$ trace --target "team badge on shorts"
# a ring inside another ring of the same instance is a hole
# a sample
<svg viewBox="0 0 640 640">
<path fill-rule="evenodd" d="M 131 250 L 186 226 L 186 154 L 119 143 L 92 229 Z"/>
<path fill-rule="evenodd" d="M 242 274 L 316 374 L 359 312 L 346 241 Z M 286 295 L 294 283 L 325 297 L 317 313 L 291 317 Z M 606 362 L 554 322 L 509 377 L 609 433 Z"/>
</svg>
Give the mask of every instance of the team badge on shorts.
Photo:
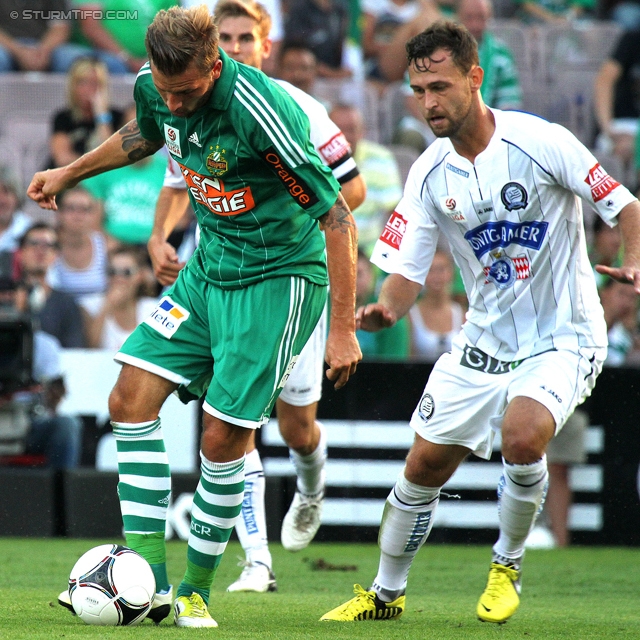
<svg viewBox="0 0 640 640">
<path fill-rule="evenodd" d="M 424 422 L 428 422 L 432 416 L 434 412 L 435 408 L 435 403 L 433 397 L 429 393 L 425 393 L 422 397 L 419 404 L 418 409 L 418 413 L 421 418 Z"/>
<path fill-rule="evenodd" d="M 156 307 L 153 311 L 143 322 L 167 338 L 171 338 L 183 322 L 189 318 L 191 313 L 173 301 L 167 295 L 161 299 Z"/>
<path fill-rule="evenodd" d="M 528 201 L 528 196 L 527 192 L 523 186 L 517 182 L 509 182 L 501 189 L 501 199 L 507 211 L 511 211 L 526 208 Z"/>
</svg>

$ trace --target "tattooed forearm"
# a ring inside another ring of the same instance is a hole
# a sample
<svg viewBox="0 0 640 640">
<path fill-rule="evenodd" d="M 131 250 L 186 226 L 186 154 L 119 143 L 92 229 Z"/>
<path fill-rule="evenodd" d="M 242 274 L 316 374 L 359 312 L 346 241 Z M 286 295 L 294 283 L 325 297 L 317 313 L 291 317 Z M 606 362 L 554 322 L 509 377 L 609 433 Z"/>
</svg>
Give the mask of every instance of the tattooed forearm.
<svg viewBox="0 0 640 640">
<path fill-rule="evenodd" d="M 118 131 L 122 138 L 122 149 L 128 155 L 129 159 L 135 162 L 154 153 L 162 147 L 163 142 L 150 142 L 142 137 L 136 119 L 133 119 Z"/>
<path fill-rule="evenodd" d="M 351 213 L 342 196 L 339 196 L 332 208 L 327 213 L 320 217 L 321 228 L 324 229 L 338 230 L 343 233 L 349 233 L 355 230 L 355 223 Z"/>
</svg>

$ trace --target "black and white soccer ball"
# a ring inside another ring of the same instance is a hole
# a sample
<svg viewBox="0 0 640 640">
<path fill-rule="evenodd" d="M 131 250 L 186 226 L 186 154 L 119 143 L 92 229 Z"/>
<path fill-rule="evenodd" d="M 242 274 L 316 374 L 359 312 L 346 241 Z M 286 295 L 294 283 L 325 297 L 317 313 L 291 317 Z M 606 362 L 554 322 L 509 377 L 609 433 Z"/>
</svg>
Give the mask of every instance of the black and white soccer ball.
<svg viewBox="0 0 640 640">
<path fill-rule="evenodd" d="M 116 544 L 106 544 L 92 548 L 79 558 L 71 571 L 69 581 L 69 593 L 74 611 L 86 624 L 118 626 L 139 624 L 145 618 L 152 606 L 155 593 L 155 579 L 150 566 L 144 558 L 130 548 Z"/>
</svg>

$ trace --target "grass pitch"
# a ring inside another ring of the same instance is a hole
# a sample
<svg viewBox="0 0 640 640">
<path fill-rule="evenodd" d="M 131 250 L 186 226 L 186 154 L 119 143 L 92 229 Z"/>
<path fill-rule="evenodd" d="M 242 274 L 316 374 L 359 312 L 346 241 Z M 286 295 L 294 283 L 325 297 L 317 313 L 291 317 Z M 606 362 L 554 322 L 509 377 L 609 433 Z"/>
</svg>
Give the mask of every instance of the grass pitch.
<svg viewBox="0 0 640 640">
<path fill-rule="evenodd" d="M 376 545 L 340 544 L 314 544 L 298 554 L 287 553 L 278 545 L 271 545 L 279 592 L 263 594 L 226 594 L 225 589 L 240 574 L 235 559 L 242 554 L 238 543 L 229 544 L 214 583 L 210 605 L 211 613 L 220 625 L 218 629 L 195 630 L 174 628 L 170 618 L 157 628 L 149 620 L 134 628 L 89 627 L 56 604 L 57 594 L 64 588 L 70 569 L 81 554 L 100 543 L 114 541 L 47 539 L 0 539 L 0 639 L 51 640 L 55 639 L 116 638 L 137 639 L 192 638 L 306 640 L 317 638 L 354 639 L 406 639 L 466 640 L 470 638 L 531 639 L 613 639 L 640 638 L 640 549 L 574 547 L 566 550 L 528 551 L 524 566 L 521 607 L 505 626 L 479 622 L 475 616 L 476 602 L 486 583 L 491 551 L 488 547 L 427 545 L 417 555 L 410 577 L 405 614 L 399 620 L 346 623 L 318 622 L 320 615 L 352 597 L 352 585 L 359 582 L 367 589 L 377 570 L 378 552 Z M 184 569 L 186 542 L 169 542 L 168 549 L 170 580 L 178 585 Z"/>
</svg>

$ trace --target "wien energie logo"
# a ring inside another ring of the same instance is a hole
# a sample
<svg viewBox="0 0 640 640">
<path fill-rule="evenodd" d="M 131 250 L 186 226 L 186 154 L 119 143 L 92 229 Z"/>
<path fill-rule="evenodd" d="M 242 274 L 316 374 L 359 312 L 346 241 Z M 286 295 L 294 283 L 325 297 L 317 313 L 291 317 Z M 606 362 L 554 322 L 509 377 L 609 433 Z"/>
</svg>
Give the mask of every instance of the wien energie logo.
<svg viewBox="0 0 640 640">
<path fill-rule="evenodd" d="M 182 174 L 189 190 L 196 201 L 207 207 L 212 213 L 222 216 L 234 216 L 253 209 L 255 204 L 250 187 L 225 192 L 224 182 L 218 178 L 211 176 L 203 176 L 180 164 Z"/>
</svg>

